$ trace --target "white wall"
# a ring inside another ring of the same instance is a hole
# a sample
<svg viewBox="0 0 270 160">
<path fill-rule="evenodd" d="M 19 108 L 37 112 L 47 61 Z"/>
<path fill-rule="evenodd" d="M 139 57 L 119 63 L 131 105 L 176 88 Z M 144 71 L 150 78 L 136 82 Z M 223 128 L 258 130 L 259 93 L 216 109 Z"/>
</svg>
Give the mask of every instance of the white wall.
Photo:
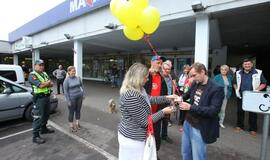
<svg viewBox="0 0 270 160">
<path fill-rule="evenodd" d="M 0 41 L 0 54 L 3 53 L 11 53 L 11 46 L 8 42 L 4 41 Z"/>
<path fill-rule="evenodd" d="M 58 25 L 54 27 L 38 33 L 32 36 L 33 40 L 33 48 L 38 48 L 44 46 L 40 44 L 43 41 L 49 42 L 49 45 L 64 42 L 68 40 L 64 36 L 65 32 L 71 35 L 76 39 L 84 38 L 102 34 L 102 33 L 111 32 L 111 31 L 103 27 L 109 23 L 119 23 L 115 17 L 110 13 L 109 6 L 108 6 L 95 10 L 95 11 L 77 18 L 65 23 Z M 191 5 L 195 0 L 151 0 L 149 5 L 158 8 L 161 14 L 161 19 L 162 21 L 185 18 L 195 17 L 195 14 L 192 10 Z M 258 3 L 269 2 L 270 0 L 201 0 L 203 5 L 208 7 L 206 12 L 214 12 L 234 8 L 241 6 L 249 5 Z"/>
</svg>

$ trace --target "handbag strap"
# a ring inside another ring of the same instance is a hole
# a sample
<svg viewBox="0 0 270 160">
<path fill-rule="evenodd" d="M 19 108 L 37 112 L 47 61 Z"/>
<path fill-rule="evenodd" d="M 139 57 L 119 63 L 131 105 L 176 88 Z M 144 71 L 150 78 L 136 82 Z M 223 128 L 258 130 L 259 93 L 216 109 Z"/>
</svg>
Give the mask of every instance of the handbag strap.
<svg viewBox="0 0 270 160">
<path fill-rule="evenodd" d="M 153 124 L 152 115 L 149 115 L 148 118 L 147 133 L 147 137 L 150 135 L 154 135 L 154 129 Z"/>
</svg>

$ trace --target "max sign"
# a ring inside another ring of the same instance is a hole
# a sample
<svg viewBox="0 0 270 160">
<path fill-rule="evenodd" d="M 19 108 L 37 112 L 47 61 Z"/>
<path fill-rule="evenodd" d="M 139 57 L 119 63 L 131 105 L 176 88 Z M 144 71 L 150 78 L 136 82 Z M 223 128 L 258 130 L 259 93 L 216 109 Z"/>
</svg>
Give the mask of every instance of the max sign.
<svg viewBox="0 0 270 160">
<path fill-rule="evenodd" d="M 268 114 L 270 114 L 270 93 L 268 92 L 258 92 L 248 91 L 244 91 L 243 94 L 243 101 L 242 106 L 243 110 L 253 112 Z"/>
<path fill-rule="evenodd" d="M 92 7 L 96 1 L 97 0 L 70 0 L 70 13 L 72 13 L 76 11 L 82 9 L 80 8 L 84 8 L 88 6 L 88 7 Z"/>
</svg>

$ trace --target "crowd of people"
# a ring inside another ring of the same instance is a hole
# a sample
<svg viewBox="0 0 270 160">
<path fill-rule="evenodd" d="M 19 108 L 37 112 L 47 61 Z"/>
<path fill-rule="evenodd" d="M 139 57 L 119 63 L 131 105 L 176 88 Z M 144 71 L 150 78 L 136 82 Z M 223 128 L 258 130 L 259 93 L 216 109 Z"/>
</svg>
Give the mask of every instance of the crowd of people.
<svg viewBox="0 0 270 160">
<path fill-rule="evenodd" d="M 232 74 L 229 66 L 225 64 L 218 66 L 219 71 L 215 70 L 214 78 L 208 77 L 208 71 L 204 64 L 197 62 L 191 65 L 187 64 L 183 66 L 182 74 L 178 77 L 174 74 L 172 62 L 156 55 L 151 58 L 151 65 L 149 69 L 143 64 L 139 63 L 135 63 L 126 71 L 120 90 L 119 106 L 121 113 L 121 118 L 118 129 L 119 155 L 119 160 L 134 159 L 138 160 L 143 159 L 145 143 L 147 136 L 147 128 L 149 121 L 149 116 L 152 117 L 154 129 L 155 145 L 158 160 L 159 159 L 158 152 L 160 149 L 162 139 L 169 143 L 174 143 L 168 134 L 168 128 L 172 123 L 170 115 L 174 112 L 179 112 L 178 124 L 180 125 L 179 130 L 181 134 L 181 154 L 183 160 L 197 159 L 202 160 L 207 159 L 207 144 L 215 143 L 219 135 L 220 128 L 225 128 L 224 122 L 227 103 L 234 91 L 237 98 L 237 120 L 235 130 L 238 133 L 245 129 L 244 123 L 245 113 L 242 108 L 242 96 L 244 91 L 261 91 L 265 89 L 267 82 L 261 70 L 254 68 L 253 63 L 249 58 L 243 61 L 242 68 Z M 33 112 L 33 142 L 40 144 L 45 143 L 45 139 L 39 134 L 54 133 L 52 129 L 47 127 L 47 122 L 49 118 L 49 97 L 52 91 L 51 88 L 54 84 L 44 70 L 44 60 L 36 60 L 33 71 L 29 75 L 28 79 L 33 89 L 33 99 L 34 103 Z M 68 119 L 70 132 L 75 132 L 81 129 L 80 120 L 80 115 L 82 104 L 84 97 L 84 89 L 81 77 L 76 76 L 76 70 L 74 66 L 69 66 L 66 72 L 61 64 L 52 74 L 56 77 L 57 87 L 57 94 L 60 94 L 60 86 L 65 97 L 69 111 Z M 257 114 L 249 111 L 249 131 L 251 136 L 255 137 L 257 132 Z M 112 66 L 112 87 L 116 87 L 117 70 L 116 66 Z"/>
<path fill-rule="evenodd" d="M 216 142 L 220 132 L 220 128 L 225 128 L 224 122 L 227 103 L 233 92 L 233 87 L 238 100 L 237 120 L 235 132 L 240 132 L 244 130 L 244 112 L 242 109 L 242 95 L 243 91 L 260 91 L 265 88 L 267 82 L 263 75 L 261 70 L 255 69 L 251 60 L 247 59 L 244 60 L 241 69 L 232 74 L 228 65 L 220 65 L 215 71 L 213 79 L 208 76 L 208 71 L 204 64 L 196 62 L 190 66 L 187 64 L 183 66 L 183 72 L 178 79 L 172 74 L 172 63 L 168 60 L 164 60 L 158 56 L 151 57 L 151 65 L 148 70 L 143 64 L 136 63 L 130 67 L 124 79 L 124 82 L 120 90 L 120 101 L 121 121 L 118 129 L 119 157 L 120 160 L 131 159 L 143 159 L 143 150 L 146 139 L 147 125 L 149 122 L 147 117 L 152 116 L 154 124 L 154 135 L 156 143 L 156 152 L 160 151 L 161 140 L 164 140 L 171 144 L 171 140 L 168 135 L 168 125 L 170 122 L 170 114 L 175 111 L 175 107 L 179 109 L 179 122 L 181 135 L 181 155 L 183 160 L 189 160 L 194 159 L 203 160 L 207 159 L 207 145 Z M 257 132 L 257 114 L 249 112 L 249 131 L 251 136 L 255 137 Z M 139 151 L 139 157 L 134 155 L 135 151 Z"/>
</svg>

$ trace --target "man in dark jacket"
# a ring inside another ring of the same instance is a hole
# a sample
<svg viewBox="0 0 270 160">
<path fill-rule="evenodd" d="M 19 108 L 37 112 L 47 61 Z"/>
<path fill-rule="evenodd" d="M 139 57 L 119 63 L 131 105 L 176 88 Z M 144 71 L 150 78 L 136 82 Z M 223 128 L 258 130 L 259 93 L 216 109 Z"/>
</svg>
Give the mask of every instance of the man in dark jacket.
<svg viewBox="0 0 270 160">
<path fill-rule="evenodd" d="M 181 151 L 183 160 L 187 160 L 194 159 L 202 160 L 207 159 L 206 152 L 206 144 L 214 143 L 219 136 L 219 121 L 218 114 L 220 110 L 224 96 L 223 88 L 207 76 L 207 72 L 206 67 L 200 63 L 196 63 L 191 66 L 190 75 L 194 78 L 194 82 L 191 86 L 189 91 L 184 95 L 183 99 L 185 100 L 190 98 L 190 102 L 180 102 L 179 106 L 181 110 L 186 110 L 187 112 L 185 121 L 183 127 L 182 144 Z"/>
<path fill-rule="evenodd" d="M 162 61 L 159 56 L 155 55 L 157 56 L 153 56 L 151 60 L 151 67 L 149 70 L 149 79 L 147 83 L 146 83 L 144 87 L 147 93 L 152 96 L 158 96 L 167 95 L 167 87 L 166 83 L 164 79 L 161 75 L 160 73 L 161 69 Z M 159 150 L 161 141 L 161 120 L 160 120 L 154 124 L 154 131 L 156 143 L 156 147 L 157 151 Z M 154 113 L 155 113 L 165 107 L 164 105 L 151 105 L 151 112 Z"/>
</svg>

